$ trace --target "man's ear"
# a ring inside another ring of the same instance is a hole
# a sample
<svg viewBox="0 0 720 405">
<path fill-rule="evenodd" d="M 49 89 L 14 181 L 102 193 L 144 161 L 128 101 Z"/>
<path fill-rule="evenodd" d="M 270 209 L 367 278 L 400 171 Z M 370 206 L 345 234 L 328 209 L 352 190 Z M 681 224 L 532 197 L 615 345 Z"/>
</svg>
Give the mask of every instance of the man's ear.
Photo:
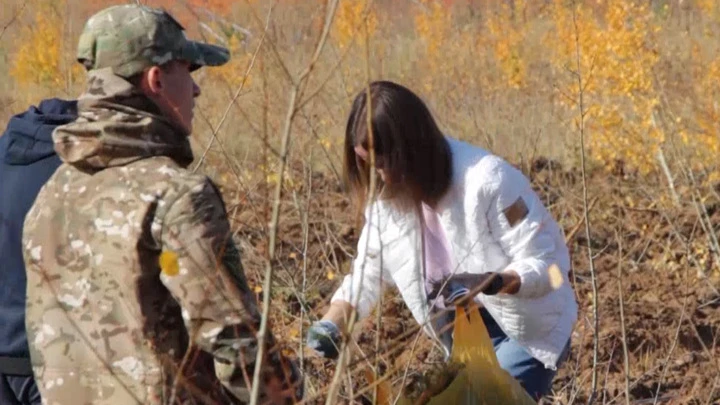
<svg viewBox="0 0 720 405">
<path fill-rule="evenodd" d="M 163 79 L 164 81 L 163 73 L 161 68 L 157 66 L 152 66 L 146 70 L 144 79 L 144 83 L 145 90 L 149 95 L 158 96 L 162 90 L 164 85 Z"/>
</svg>

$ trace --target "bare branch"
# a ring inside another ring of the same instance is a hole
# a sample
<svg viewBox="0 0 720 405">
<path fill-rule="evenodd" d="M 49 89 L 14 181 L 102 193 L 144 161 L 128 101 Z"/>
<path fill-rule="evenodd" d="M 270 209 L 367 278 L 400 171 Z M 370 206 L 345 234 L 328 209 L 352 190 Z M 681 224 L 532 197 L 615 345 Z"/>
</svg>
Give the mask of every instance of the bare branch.
<svg viewBox="0 0 720 405">
<path fill-rule="evenodd" d="M 366 89 L 366 114 L 368 137 L 368 148 L 370 156 L 370 167 L 375 167 L 375 161 L 374 136 L 371 123 L 372 119 L 372 106 L 370 94 L 369 55 L 369 38 L 365 29 L 365 42 L 366 46 L 365 53 L 365 64 L 366 80 L 367 84 Z M 347 341 L 343 341 L 338 363 L 333 380 L 331 384 L 326 403 L 326 405 L 333 404 L 340 376 L 342 372 L 346 358 L 349 354 L 347 348 Z M 374 170 L 370 170 L 370 174 L 368 203 L 372 203 L 372 201 L 375 197 L 376 185 L 376 174 Z M 356 310 L 357 306 L 355 303 L 351 312 L 349 321 L 347 328 L 346 336 L 351 336 L 356 324 Z M 361 268 L 360 279 L 363 280 L 364 264 Z M 366 20 L 364 20 L 364 27 L 367 28 Z M 382 250 L 379 254 L 382 259 L 383 255 Z"/>
<path fill-rule="evenodd" d="M 662 148 L 659 148 L 656 157 L 665 176 L 668 182 L 668 185 L 671 196 L 675 205 L 679 207 L 681 205 L 679 196 L 676 191 L 674 183 L 673 177 L 667 164 L 664 153 Z"/>
<path fill-rule="evenodd" d="M 278 171 L 278 180 L 274 191 L 273 208 L 269 231 L 269 244 L 265 278 L 263 288 L 263 309 L 260 327 L 258 334 L 258 348 L 251 392 L 250 405 L 256 405 L 258 400 L 261 371 L 265 354 L 265 342 L 269 317 L 270 303 L 270 297 L 272 289 L 273 268 L 272 263 L 275 253 L 279 215 L 285 171 L 289 151 L 290 135 L 295 114 L 298 96 L 307 78 L 311 72 L 324 46 L 337 8 L 338 0 L 333 0 L 327 13 L 324 27 L 312 59 L 297 81 L 293 80 L 294 84 L 290 96 L 282 138 L 280 164 Z"/>
<path fill-rule="evenodd" d="M 26 0 L 25 2 L 23 2 L 21 7 L 17 14 L 14 14 L 13 16 L 8 23 L 4 26 L 0 32 L 0 38 L 1 40 L 3 36 L 6 31 L 17 19 L 22 13 L 24 10 L 27 4 Z"/>
<path fill-rule="evenodd" d="M 624 372 L 625 390 L 625 395 L 626 405 L 630 405 L 630 396 L 629 363 L 626 329 L 626 324 L 624 310 L 624 304 L 623 285 L 622 283 L 623 277 L 622 265 L 623 259 L 622 240 L 616 229 L 615 235 L 618 245 L 618 284 L 619 306 L 623 351 Z"/>
<path fill-rule="evenodd" d="M 193 173 L 197 171 L 204 161 L 209 150 L 217 138 L 218 133 L 222 127 L 228 116 L 231 108 L 235 103 L 244 87 L 255 63 L 256 59 L 263 44 L 269 27 L 270 19 L 272 12 L 272 6 L 268 13 L 264 30 L 257 47 L 252 56 L 250 63 L 249 63 L 240 85 L 236 91 L 233 98 L 227 106 L 219 122 L 212 132 L 212 137 L 210 142 L 203 153 L 200 159 L 193 170 Z"/>
<path fill-rule="evenodd" d="M 320 92 L 338 69 L 349 53 L 358 35 L 354 35 L 351 39 L 350 43 L 327 75 L 325 79 L 321 80 L 320 84 L 306 97 L 299 102 L 298 109 L 302 108 Z M 366 6 L 359 24 L 365 26 L 366 24 L 369 13 L 373 4 L 373 0 L 369 0 Z"/>
<path fill-rule="evenodd" d="M 585 122 L 584 85 L 580 54 L 580 39 L 577 18 L 576 2 L 573 0 L 573 21 L 575 34 L 576 68 L 576 76 L 578 87 L 579 128 L 581 148 L 580 154 L 581 160 L 581 171 L 583 191 L 583 205 L 585 229 L 587 241 L 588 258 L 590 270 L 593 295 L 592 297 L 594 326 L 593 329 L 593 362 L 592 373 L 591 392 L 588 398 L 588 404 L 592 404 L 595 401 L 597 393 L 599 329 L 598 291 L 592 246 L 590 242 L 591 238 L 591 227 L 589 215 L 589 211 L 586 168 L 585 155 Z"/>
<path fill-rule="evenodd" d="M 688 300 L 686 295 L 681 312 L 676 331 L 674 339 L 671 345 L 671 347 L 663 364 L 663 369 L 659 380 L 658 380 L 656 393 L 654 398 L 655 398 L 653 403 L 656 404 L 658 400 L 663 381 L 664 381 L 671 357 L 674 350 L 677 345 L 685 314 Z"/>
</svg>

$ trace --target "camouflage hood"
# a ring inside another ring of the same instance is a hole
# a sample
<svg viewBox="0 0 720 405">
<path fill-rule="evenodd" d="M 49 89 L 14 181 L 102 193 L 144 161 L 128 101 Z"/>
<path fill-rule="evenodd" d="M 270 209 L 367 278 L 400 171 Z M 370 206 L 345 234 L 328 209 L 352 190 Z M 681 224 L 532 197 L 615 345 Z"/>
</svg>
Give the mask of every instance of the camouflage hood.
<svg viewBox="0 0 720 405">
<path fill-rule="evenodd" d="M 83 171 L 98 171 L 111 167 L 123 166 L 131 162 L 154 156 L 167 156 L 183 167 L 187 167 L 193 160 L 193 156 L 187 133 L 175 126 L 164 117 L 157 106 L 134 86 L 124 79 L 113 74 L 110 69 L 100 69 L 88 72 L 88 84 L 86 92 L 78 99 L 78 119 L 74 122 L 57 128 L 53 134 L 55 149 L 63 161 Z"/>
</svg>

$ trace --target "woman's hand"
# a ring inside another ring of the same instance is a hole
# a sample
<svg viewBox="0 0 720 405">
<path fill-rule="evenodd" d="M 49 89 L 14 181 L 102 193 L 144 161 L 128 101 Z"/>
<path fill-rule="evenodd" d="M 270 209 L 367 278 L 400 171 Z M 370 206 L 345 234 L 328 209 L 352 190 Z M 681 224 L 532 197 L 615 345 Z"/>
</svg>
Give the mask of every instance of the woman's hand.
<svg viewBox="0 0 720 405">
<path fill-rule="evenodd" d="M 308 331 L 306 344 L 318 354 L 324 357 L 334 359 L 338 356 L 341 343 L 341 335 L 340 330 L 344 328 L 349 318 L 353 312 L 353 308 L 350 303 L 343 301 L 334 301 L 321 320 L 312 324 Z"/>
<path fill-rule="evenodd" d="M 326 358 L 336 359 L 338 355 L 341 342 L 341 336 L 340 331 L 334 323 L 328 320 L 321 320 L 312 324 L 307 333 L 307 345 L 311 348 L 318 354 Z"/>
<path fill-rule="evenodd" d="M 516 294 L 520 287 L 520 277 L 515 271 L 505 271 L 505 272 L 469 273 L 462 273 L 453 275 L 432 284 L 432 290 L 429 298 L 434 299 L 438 294 L 442 295 L 446 303 L 451 303 L 466 295 L 471 297 L 481 293 L 488 295 L 495 295 L 499 293 Z"/>
</svg>

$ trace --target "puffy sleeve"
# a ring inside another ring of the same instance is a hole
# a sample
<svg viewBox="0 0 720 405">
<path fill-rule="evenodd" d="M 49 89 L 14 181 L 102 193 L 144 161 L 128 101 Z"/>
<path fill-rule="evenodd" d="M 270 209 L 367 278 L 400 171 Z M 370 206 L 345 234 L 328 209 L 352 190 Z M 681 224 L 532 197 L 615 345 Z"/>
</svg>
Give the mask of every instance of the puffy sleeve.
<svg viewBox="0 0 720 405">
<path fill-rule="evenodd" d="M 414 254 L 410 251 L 400 256 L 398 246 L 406 241 L 408 230 L 398 224 L 381 204 L 375 203 L 365 211 L 365 222 L 357 246 L 357 253 L 352 265 L 352 272 L 345 276 L 340 286 L 333 296 L 332 302 L 340 300 L 350 303 L 357 311 L 359 319 L 367 317 L 370 313 L 387 287 L 395 286 L 390 270 L 399 268 Z"/>
<path fill-rule="evenodd" d="M 490 179 L 481 189 L 481 196 L 491 234 L 511 260 L 504 270 L 514 270 L 520 277 L 522 283 L 516 296 L 526 298 L 536 298 L 544 296 L 553 290 L 549 268 L 554 264 L 567 269 L 567 250 L 559 228 L 546 209 L 532 188 L 528 179 L 518 170 L 506 162 L 501 162 L 489 177 Z M 559 259 L 563 263 L 556 263 Z"/>
</svg>

